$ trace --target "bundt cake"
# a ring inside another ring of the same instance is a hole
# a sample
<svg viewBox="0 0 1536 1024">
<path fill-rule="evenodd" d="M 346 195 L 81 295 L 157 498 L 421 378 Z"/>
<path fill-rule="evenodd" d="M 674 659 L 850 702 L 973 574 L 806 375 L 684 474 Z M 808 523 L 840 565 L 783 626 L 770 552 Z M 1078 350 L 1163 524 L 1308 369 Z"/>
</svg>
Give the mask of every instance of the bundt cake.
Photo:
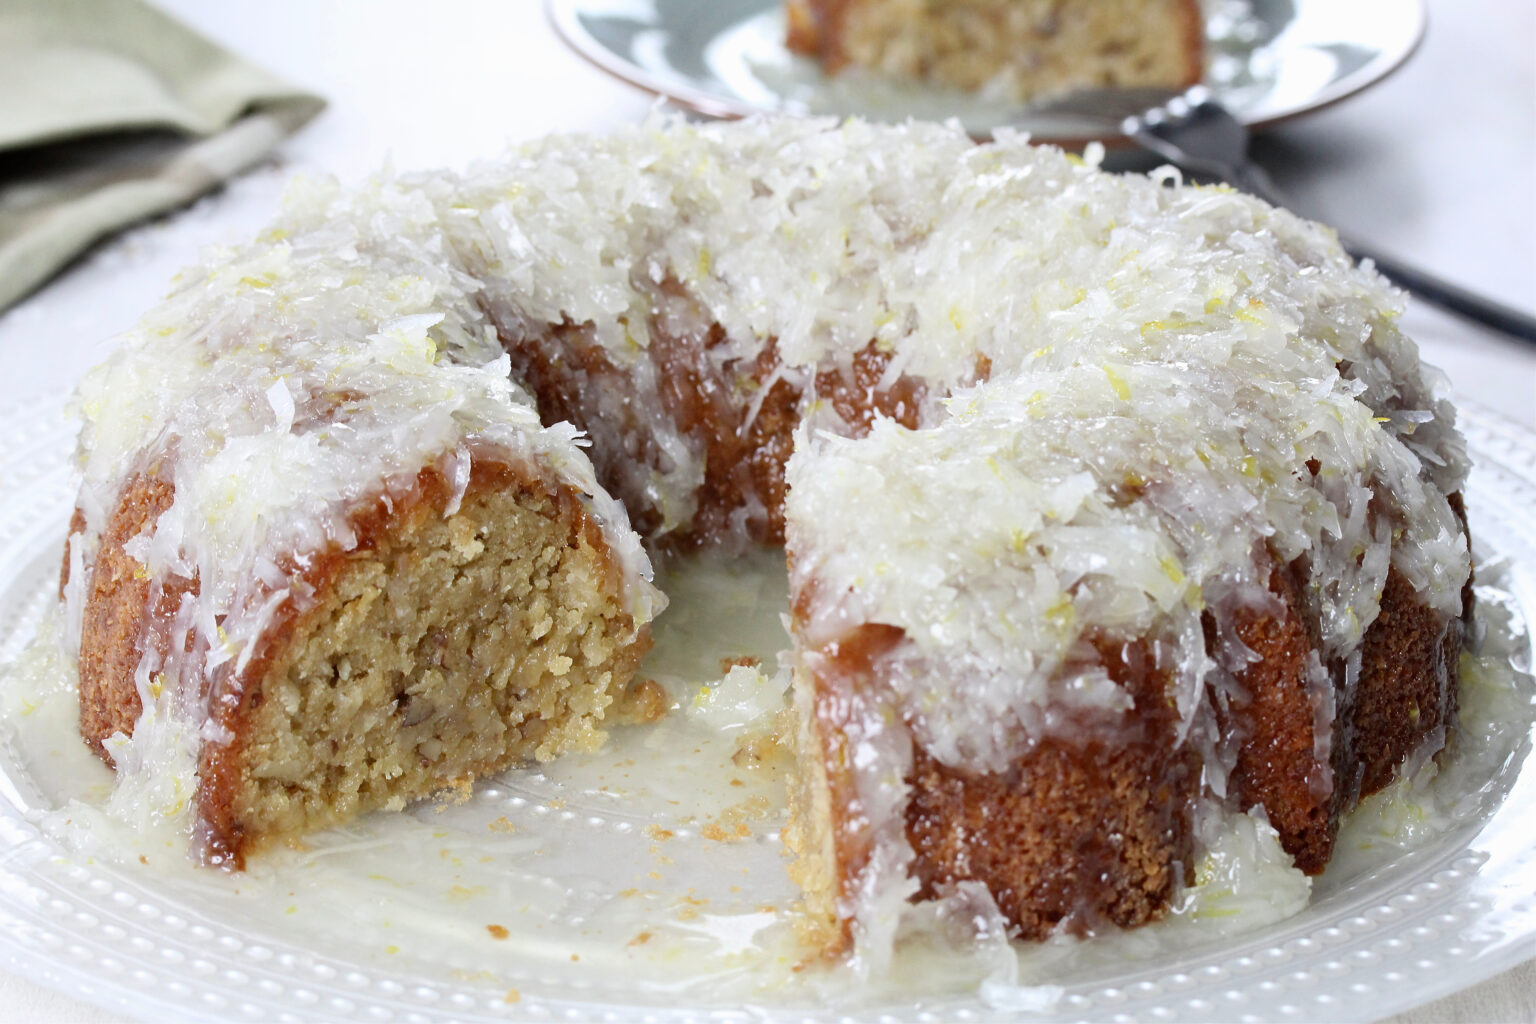
<svg viewBox="0 0 1536 1024">
<path fill-rule="evenodd" d="M 1456 666 L 1471 569 L 1459 494 L 1468 467 L 1452 412 L 1396 323 L 1401 297 L 1342 251 L 1331 232 L 1228 189 L 1179 186 L 1173 175 L 1119 177 L 1007 133 L 984 146 L 945 126 L 765 119 L 734 124 L 651 123 L 598 138 L 550 137 L 463 172 L 375 180 L 358 189 L 299 181 L 272 229 L 190 272 L 80 389 L 82 486 L 65 559 L 62 593 L 79 656 L 83 735 L 125 777 L 177 780 L 207 860 L 233 865 L 265 842 L 457 785 L 500 766 L 599 742 L 665 600 L 651 587 L 648 554 L 786 542 L 790 562 L 799 764 L 787 833 L 816 944 L 879 965 L 913 900 L 986 899 L 1019 936 L 1143 923 L 1165 914 L 1220 816 L 1262 807 L 1298 867 L 1314 873 L 1327 864 L 1339 815 L 1411 756 L 1438 750 L 1456 715 Z"/>
<path fill-rule="evenodd" d="M 1184 87 L 1198 83 L 1204 71 L 1204 21 L 1198 0 L 786 0 L 787 45 L 794 52 L 815 58 L 828 75 L 856 67 L 899 78 L 972 91 L 983 90 L 1020 101 L 1083 87 Z"/>
</svg>

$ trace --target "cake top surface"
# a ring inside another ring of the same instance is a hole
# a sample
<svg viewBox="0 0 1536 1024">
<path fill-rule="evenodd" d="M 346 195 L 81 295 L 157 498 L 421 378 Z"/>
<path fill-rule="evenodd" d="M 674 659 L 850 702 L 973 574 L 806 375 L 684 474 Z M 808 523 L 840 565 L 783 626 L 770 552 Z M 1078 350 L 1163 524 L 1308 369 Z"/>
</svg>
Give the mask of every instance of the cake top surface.
<svg viewBox="0 0 1536 1024">
<path fill-rule="evenodd" d="M 497 334 L 583 324 L 613 363 L 645 372 L 655 311 L 680 291 L 725 335 L 708 359 L 752 361 L 767 343 L 802 390 L 807 423 L 790 475 L 794 541 L 831 556 L 796 563 L 854 588 L 858 616 L 898 625 L 933 650 L 955 642 L 1026 688 L 1007 698 L 1018 711 L 1050 690 L 1029 690 L 1086 635 L 1143 629 L 1194 639 L 1200 587 L 1263 543 L 1287 560 L 1307 553 L 1330 578 L 1318 597 L 1328 650 L 1347 654 L 1370 621 L 1389 561 L 1441 608 L 1454 606 L 1464 573 L 1441 571 L 1458 534 L 1442 495 L 1459 489 L 1467 468 L 1450 412 L 1395 323 L 1401 296 L 1347 258 L 1329 231 L 1225 188 L 1170 187 L 1172 173 L 1121 177 L 1009 133 L 977 146 L 955 126 L 778 119 L 699 125 L 658 119 L 602 137 L 552 136 L 461 172 L 379 178 L 348 190 L 326 181 L 297 182 L 275 224 L 250 244 L 208 254 L 81 387 L 83 510 L 99 524 L 125 471 L 173 473 L 177 503 L 132 550 L 153 572 L 202 573 L 205 624 L 249 605 L 248 579 L 280 587 L 284 556 L 348 543 L 347 513 L 384 486 L 439 461 L 454 475 L 487 450 L 530 460 L 587 495 L 629 568 L 641 622 L 659 602 L 622 508 L 600 488 L 569 426 L 540 427 L 531 400 L 509 381 Z M 845 366 L 870 345 L 885 357 L 885 383 L 906 375 L 927 385 L 919 431 L 879 421 L 867 442 L 838 441 L 850 428 L 814 392 L 818 369 Z M 1113 500 L 1133 476 L 1159 495 L 1209 494 L 1209 503 L 1161 509 Z M 680 447 L 652 484 L 661 495 L 698 480 L 697 453 Z M 1176 532 L 1233 530 L 1209 547 Z M 1376 490 L 1395 496 L 1394 510 L 1369 508 Z M 1074 625 L 1063 634 L 1050 625 L 1070 606 Z M 1314 457 L 1322 468 L 1314 481 L 1297 469 Z M 1029 588 L 1001 569 L 1018 562 Z"/>
</svg>

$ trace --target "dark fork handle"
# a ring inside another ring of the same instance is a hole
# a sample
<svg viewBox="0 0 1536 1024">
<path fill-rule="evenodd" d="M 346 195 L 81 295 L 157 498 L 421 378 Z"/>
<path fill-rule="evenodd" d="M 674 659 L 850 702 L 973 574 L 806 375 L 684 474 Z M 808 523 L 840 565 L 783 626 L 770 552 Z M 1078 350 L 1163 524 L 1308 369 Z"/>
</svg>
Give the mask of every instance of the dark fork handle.
<svg viewBox="0 0 1536 1024">
<path fill-rule="evenodd" d="M 1514 338 L 1536 345 L 1536 318 L 1523 312 L 1462 288 L 1429 273 L 1340 234 L 1339 239 L 1344 249 L 1357 260 L 1370 259 L 1381 274 L 1419 299 L 1438 306 L 1471 321 Z M 1228 182 L 1277 206 L 1290 207 L 1260 166 L 1250 161 L 1232 167 L 1188 159 L 1184 164 L 1188 169 L 1225 178 Z M 1144 135 L 1137 135 L 1137 141 L 1167 157 L 1170 152 L 1148 144 L 1151 140 Z"/>
<path fill-rule="evenodd" d="M 1512 337 L 1536 344 L 1536 318 L 1484 296 L 1463 289 L 1451 283 L 1373 249 L 1341 234 L 1339 240 L 1344 249 L 1357 260 L 1371 260 L 1382 275 L 1417 298 L 1441 307 L 1467 319 Z"/>
</svg>

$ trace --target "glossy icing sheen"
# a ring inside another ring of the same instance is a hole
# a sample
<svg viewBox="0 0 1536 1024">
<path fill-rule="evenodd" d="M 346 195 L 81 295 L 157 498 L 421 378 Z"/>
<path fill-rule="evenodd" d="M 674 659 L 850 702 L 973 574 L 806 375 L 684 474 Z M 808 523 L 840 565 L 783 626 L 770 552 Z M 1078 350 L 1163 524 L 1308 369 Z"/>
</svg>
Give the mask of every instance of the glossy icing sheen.
<svg viewBox="0 0 1536 1024">
<path fill-rule="evenodd" d="M 481 453 L 537 464 L 586 495 L 626 568 L 637 624 L 663 605 L 622 506 L 600 487 L 572 427 L 540 427 L 532 401 L 509 377 L 501 343 L 574 327 L 634 382 L 612 409 L 643 432 L 653 455 L 621 489 L 660 510 L 660 533 L 687 527 L 702 474 L 703 443 L 666 413 L 649 353 L 658 323 L 675 335 L 724 330 L 701 356 L 723 372 L 777 352 L 770 379 L 741 383 L 748 421 L 775 380 L 793 383 L 801 416 L 787 506 L 796 593 L 809 595 L 800 644 L 812 650 L 863 622 L 898 627 L 906 637 L 889 657 L 891 692 L 914 739 L 945 765 L 985 770 L 1005 763 L 1072 706 L 1117 709 L 1129 699 L 1103 672 L 1072 656 L 1087 637 L 1147 638 L 1159 665 L 1170 667 L 1183 733 L 1196 727 L 1205 688 L 1243 660 L 1230 612 L 1267 601 L 1263 552 L 1306 563 L 1325 654 L 1348 665 L 1373 618 L 1388 566 L 1395 566 L 1436 610 L 1457 615 L 1469 563 L 1461 527 L 1443 495 L 1460 490 L 1467 466 L 1452 414 L 1395 324 L 1402 298 L 1370 270 L 1354 268 L 1329 231 L 1230 190 L 1169 186 L 1168 175 L 1120 178 L 1011 134 L 977 146 L 954 127 L 775 120 L 695 126 L 658 120 L 601 138 L 551 137 L 465 171 L 374 180 L 353 191 L 315 180 L 294 184 L 279 220 L 250 245 L 209 254 L 81 386 L 84 541 L 73 548 L 82 569 L 126 472 L 173 478 L 176 503 L 129 548 L 156 582 L 197 571 L 202 589 L 185 614 L 221 658 L 239 662 L 307 552 L 350 545 L 349 513 L 434 462 L 460 480 Z M 870 346 L 884 361 L 877 387 L 908 383 L 917 430 L 877 417 L 868 437 L 817 389 L 817 372 L 848 371 Z M 871 744 L 867 780 L 899 771 L 884 742 Z M 1221 644 L 1207 656 L 1200 621 L 1211 609 Z M 76 632 L 81 593 L 66 593 Z"/>
</svg>

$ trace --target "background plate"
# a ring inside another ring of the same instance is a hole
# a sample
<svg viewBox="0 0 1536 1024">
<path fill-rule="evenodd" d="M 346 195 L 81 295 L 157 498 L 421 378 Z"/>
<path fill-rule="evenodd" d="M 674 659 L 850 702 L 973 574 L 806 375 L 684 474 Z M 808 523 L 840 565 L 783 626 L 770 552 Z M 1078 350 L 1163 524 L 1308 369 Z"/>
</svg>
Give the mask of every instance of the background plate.
<svg viewBox="0 0 1536 1024">
<path fill-rule="evenodd" d="M 66 838 L 91 813 L 52 814 L 69 787 L 89 795 L 106 777 L 74 737 L 70 720 L 44 708 L 0 722 L 0 965 L 122 1013 L 154 1019 L 235 1020 L 762 1020 L 827 1014 L 823 991 L 740 993 L 739 976 L 773 940 L 793 891 L 782 871 L 774 810 L 749 806 L 775 783 L 758 777 L 734 788 L 727 745 L 713 774 L 674 758 L 686 715 L 620 734 L 604 753 L 490 779 L 464 805 L 377 816 L 268 856 L 243 877 L 191 869 L 178 845 L 127 835 L 119 847 L 82 855 Z M 1063 990 L 1041 1019 L 1231 1020 L 1371 1019 L 1430 1001 L 1516 964 L 1536 943 L 1536 857 L 1527 826 L 1536 809 L 1536 759 L 1525 758 L 1533 738 L 1525 726 L 1518 749 L 1483 785 L 1483 799 L 1435 838 L 1325 873 L 1305 911 L 1283 922 L 1241 936 L 1138 950 L 1139 931 L 1114 954 L 1059 962 L 1051 977 Z M 58 550 L 74 490 L 66 459 L 74 430 L 51 397 L 0 412 L 7 447 L 0 454 L 0 660 L 16 659 L 54 598 Z M 1483 565 L 1502 562 L 1503 585 L 1528 616 L 1536 604 L 1536 435 L 1465 403 L 1462 418 L 1476 465 L 1466 493 Z M 915 992 L 839 1007 L 848 1019 L 1018 1019 L 966 996 Z M 778 600 L 727 588 L 678 602 L 696 608 Z M 710 829 L 741 826 L 729 843 Z M 708 628 L 686 617 L 678 629 Z"/>
<path fill-rule="evenodd" d="M 1029 131 L 1038 139 L 1071 145 L 1116 136 L 1120 113 L 1108 120 L 1048 113 L 955 90 L 896 83 L 868 75 L 823 76 L 814 62 L 787 52 L 781 0 L 547 0 L 548 14 L 566 42 L 605 71 L 707 116 L 734 117 L 763 112 L 857 115 L 879 120 L 958 118 L 971 134 L 982 138 L 1001 125 Z M 1245 124 L 1257 129 L 1328 106 L 1385 77 L 1414 51 L 1426 27 L 1422 0 L 1210 0 L 1205 4 L 1208 45 L 1206 84 Z"/>
</svg>

